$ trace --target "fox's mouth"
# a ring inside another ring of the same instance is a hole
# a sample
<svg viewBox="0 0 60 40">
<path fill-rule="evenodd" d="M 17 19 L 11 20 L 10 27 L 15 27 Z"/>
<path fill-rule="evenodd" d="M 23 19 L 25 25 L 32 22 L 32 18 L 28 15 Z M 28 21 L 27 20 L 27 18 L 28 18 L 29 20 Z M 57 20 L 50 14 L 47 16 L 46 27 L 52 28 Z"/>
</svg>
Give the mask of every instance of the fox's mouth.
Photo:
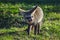
<svg viewBox="0 0 60 40">
<path fill-rule="evenodd" d="M 32 24 L 32 21 L 30 21 L 26 23 L 31 24 Z"/>
</svg>

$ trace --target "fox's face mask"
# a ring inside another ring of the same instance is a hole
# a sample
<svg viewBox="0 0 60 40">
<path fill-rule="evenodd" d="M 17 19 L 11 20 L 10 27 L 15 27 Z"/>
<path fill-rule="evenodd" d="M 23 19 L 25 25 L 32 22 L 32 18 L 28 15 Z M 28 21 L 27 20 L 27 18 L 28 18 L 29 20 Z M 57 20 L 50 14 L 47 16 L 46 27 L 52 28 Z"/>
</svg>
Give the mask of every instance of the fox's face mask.
<svg viewBox="0 0 60 40">
<path fill-rule="evenodd" d="M 24 9 L 19 9 L 21 14 L 22 14 L 24 18 L 27 23 L 33 23 L 34 18 L 34 14 L 37 7 L 37 6 L 32 9 L 28 11 L 22 10 Z"/>
</svg>

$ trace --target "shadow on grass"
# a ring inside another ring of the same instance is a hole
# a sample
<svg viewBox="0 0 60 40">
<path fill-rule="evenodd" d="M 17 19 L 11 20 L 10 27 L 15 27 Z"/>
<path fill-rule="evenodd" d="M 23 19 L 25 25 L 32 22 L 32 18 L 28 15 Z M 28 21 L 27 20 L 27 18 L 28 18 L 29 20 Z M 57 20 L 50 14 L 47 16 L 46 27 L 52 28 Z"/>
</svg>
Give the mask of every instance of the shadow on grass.
<svg viewBox="0 0 60 40">
<path fill-rule="evenodd" d="M 23 23 L 21 17 L 14 16 L 16 15 L 14 13 L 12 17 L 11 11 L 10 13 L 9 11 L 5 13 L 2 11 L 0 11 L 0 28 L 6 28 L 15 27 L 19 27 L 19 28 L 24 26 L 22 25 L 26 25 L 26 23 L 24 21 Z"/>
</svg>

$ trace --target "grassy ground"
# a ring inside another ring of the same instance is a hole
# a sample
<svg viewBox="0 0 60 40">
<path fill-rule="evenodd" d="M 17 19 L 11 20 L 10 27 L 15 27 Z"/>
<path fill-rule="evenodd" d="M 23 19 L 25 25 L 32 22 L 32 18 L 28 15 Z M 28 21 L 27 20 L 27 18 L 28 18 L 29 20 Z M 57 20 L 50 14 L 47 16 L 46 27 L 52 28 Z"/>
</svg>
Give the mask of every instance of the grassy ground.
<svg viewBox="0 0 60 40">
<path fill-rule="evenodd" d="M 43 24 L 41 28 L 41 33 L 38 35 L 30 34 L 32 35 L 27 35 L 27 32 L 23 31 L 28 27 L 26 26 L 19 28 L 21 27 L 16 27 L 4 28 L 0 28 L 0 40 L 60 40 L 60 11 L 59 13 L 60 9 L 60 5 L 40 5 L 41 9 L 42 8 L 44 12 L 44 20 Z M 18 3 L 14 4 L 8 3 L 0 3 L 0 11 L 3 10 L 4 12 L 4 13 L 8 11 L 12 12 L 10 13 L 13 14 L 12 16 L 17 17 L 19 16 L 15 16 L 14 14 L 19 12 L 19 10 L 17 9 L 22 8 L 26 10 L 32 8 L 32 6 L 35 4 L 30 4 Z"/>
</svg>

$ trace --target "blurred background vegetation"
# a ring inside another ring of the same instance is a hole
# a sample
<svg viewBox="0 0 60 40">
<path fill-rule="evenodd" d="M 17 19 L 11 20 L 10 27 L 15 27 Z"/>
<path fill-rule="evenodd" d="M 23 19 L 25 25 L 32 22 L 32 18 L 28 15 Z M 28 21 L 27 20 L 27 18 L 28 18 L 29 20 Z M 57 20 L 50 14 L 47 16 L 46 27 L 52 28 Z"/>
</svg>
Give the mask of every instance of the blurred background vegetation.
<svg viewBox="0 0 60 40">
<path fill-rule="evenodd" d="M 60 40 L 60 0 L 0 0 L 0 40 Z M 30 33 L 32 34 L 28 36 L 27 34 L 28 33 L 23 30 L 27 29 L 27 24 L 26 24 L 22 22 L 23 18 L 19 13 L 20 13 L 19 8 L 21 8 L 27 10 L 32 8 L 32 6 L 36 5 L 37 4 L 43 9 L 44 15 L 44 21 L 42 27 L 39 29 L 41 29 L 41 33 L 38 35 L 33 35 L 33 33 Z"/>
</svg>

